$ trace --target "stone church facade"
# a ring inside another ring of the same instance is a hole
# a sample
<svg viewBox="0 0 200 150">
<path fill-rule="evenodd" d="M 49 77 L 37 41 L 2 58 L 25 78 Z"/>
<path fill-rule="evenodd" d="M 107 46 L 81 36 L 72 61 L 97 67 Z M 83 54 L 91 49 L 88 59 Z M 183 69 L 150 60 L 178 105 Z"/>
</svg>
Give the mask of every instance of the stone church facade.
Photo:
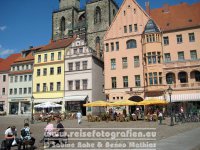
<svg viewBox="0 0 200 150">
<path fill-rule="evenodd" d="M 85 9 L 80 10 L 80 0 L 59 0 L 59 10 L 54 11 L 52 15 L 52 39 L 55 40 L 66 38 L 75 35 L 73 34 L 79 35 L 80 38 L 85 40 L 87 44 L 87 46 L 91 48 L 96 51 L 99 58 L 101 58 L 103 53 L 103 38 L 107 29 L 108 29 L 118 10 L 118 7 L 114 0 L 91 0 L 87 1 Z"/>
</svg>

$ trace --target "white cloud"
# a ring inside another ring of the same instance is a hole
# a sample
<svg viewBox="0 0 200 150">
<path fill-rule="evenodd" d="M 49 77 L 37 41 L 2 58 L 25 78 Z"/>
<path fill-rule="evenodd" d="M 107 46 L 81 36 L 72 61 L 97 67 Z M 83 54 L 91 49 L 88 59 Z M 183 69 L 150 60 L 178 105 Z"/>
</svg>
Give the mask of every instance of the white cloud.
<svg viewBox="0 0 200 150">
<path fill-rule="evenodd" d="M 8 26 L 0 26 L 0 31 L 4 31 L 7 27 Z"/>
<path fill-rule="evenodd" d="M 0 55 L 1 57 L 5 57 L 9 55 L 14 53 L 15 51 L 11 49 L 4 49 L 6 50 L 1 49 L 0 51 Z"/>
</svg>

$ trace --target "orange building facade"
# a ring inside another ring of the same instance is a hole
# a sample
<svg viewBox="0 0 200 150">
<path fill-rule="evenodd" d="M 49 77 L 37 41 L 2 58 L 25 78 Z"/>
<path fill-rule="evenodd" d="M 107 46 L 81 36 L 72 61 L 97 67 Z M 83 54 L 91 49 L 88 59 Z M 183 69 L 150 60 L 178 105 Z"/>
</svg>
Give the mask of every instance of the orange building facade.
<svg viewBox="0 0 200 150">
<path fill-rule="evenodd" d="M 173 6 L 166 5 L 162 8 L 154 9 L 150 10 L 149 3 L 146 3 L 146 11 L 141 8 L 135 0 L 124 0 L 124 1 L 116 16 L 106 34 L 104 38 L 105 86 L 105 92 L 109 101 L 126 100 L 128 99 L 136 101 L 141 101 L 149 98 L 156 97 L 160 99 L 170 100 L 167 91 L 170 84 L 173 89 L 173 93 L 171 98 L 172 102 L 177 102 L 184 106 L 185 110 L 192 107 L 199 107 L 200 99 L 200 18 L 198 14 L 200 14 L 200 3 L 190 5 L 186 3 L 183 3 Z"/>
</svg>

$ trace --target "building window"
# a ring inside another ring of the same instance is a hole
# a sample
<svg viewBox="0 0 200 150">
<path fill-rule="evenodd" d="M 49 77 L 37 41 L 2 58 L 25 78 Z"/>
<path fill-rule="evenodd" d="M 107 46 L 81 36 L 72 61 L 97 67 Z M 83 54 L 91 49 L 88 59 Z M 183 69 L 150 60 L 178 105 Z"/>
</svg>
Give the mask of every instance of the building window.
<svg viewBox="0 0 200 150">
<path fill-rule="evenodd" d="M 153 85 L 153 74 L 151 73 L 149 73 L 149 84 L 152 85 Z"/>
<path fill-rule="evenodd" d="M 135 68 L 140 67 L 139 56 L 134 56 L 134 66 Z"/>
<path fill-rule="evenodd" d="M 17 88 L 14 88 L 14 95 L 17 95 Z"/>
<path fill-rule="evenodd" d="M 110 44 L 106 43 L 106 52 L 110 51 L 109 50 L 109 45 Z"/>
<path fill-rule="evenodd" d="M 36 84 L 38 85 L 35 87 L 37 87 L 36 91 L 39 92 L 40 92 L 40 84 Z"/>
<path fill-rule="evenodd" d="M 132 39 L 130 41 L 129 39 L 126 43 L 127 47 L 127 49 L 136 48 L 137 47 L 136 40 Z"/>
<path fill-rule="evenodd" d="M 70 91 L 73 90 L 73 81 L 68 81 L 68 86 Z"/>
<path fill-rule="evenodd" d="M 165 62 L 171 62 L 171 58 L 170 53 L 166 53 L 164 54 L 165 60 Z"/>
<path fill-rule="evenodd" d="M 157 72 L 155 72 L 153 73 L 154 85 L 157 85 L 158 83 L 157 76 Z"/>
<path fill-rule="evenodd" d="M 22 65 L 22 70 L 24 70 L 24 65 Z"/>
<path fill-rule="evenodd" d="M 41 61 L 41 55 L 38 55 L 38 63 L 42 62 Z"/>
<path fill-rule="evenodd" d="M 156 56 L 156 52 L 152 52 L 152 60 L 153 64 L 156 64 L 157 62 Z"/>
<path fill-rule="evenodd" d="M 195 37 L 194 33 L 190 33 L 188 34 L 189 36 L 189 42 L 195 42 Z"/>
<path fill-rule="evenodd" d="M 50 68 L 50 75 L 54 75 L 54 68 L 52 68 L 54 67 Z"/>
<path fill-rule="evenodd" d="M 61 89 L 61 82 L 57 82 L 57 91 L 60 91 Z"/>
<path fill-rule="evenodd" d="M 37 69 L 37 76 L 40 76 L 40 69 Z"/>
<path fill-rule="evenodd" d="M 82 63 L 83 67 L 83 70 L 86 70 L 87 68 L 87 61 L 83 61 Z"/>
<path fill-rule="evenodd" d="M 129 33 L 133 32 L 132 31 L 132 25 L 129 25 Z"/>
<path fill-rule="evenodd" d="M 23 82 L 23 76 L 20 76 L 20 82 Z"/>
<path fill-rule="evenodd" d="M 10 79 L 10 83 L 13 83 L 13 76 L 11 76 Z"/>
<path fill-rule="evenodd" d="M 112 84 L 112 88 L 115 89 L 117 88 L 116 77 L 111 77 Z"/>
<path fill-rule="evenodd" d="M 152 64 L 152 59 L 151 52 L 149 52 L 147 58 L 148 56 L 148 64 Z"/>
<path fill-rule="evenodd" d="M 24 75 L 24 80 L 26 83 L 27 79 L 27 75 Z"/>
<path fill-rule="evenodd" d="M 116 51 L 120 50 L 119 49 L 119 42 L 116 42 Z"/>
<path fill-rule="evenodd" d="M 10 89 L 10 93 L 8 94 L 12 95 L 13 93 L 13 89 Z"/>
<path fill-rule="evenodd" d="M 114 43 L 111 43 L 111 51 L 114 51 Z"/>
<path fill-rule="evenodd" d="M 80 90 L 80 80 L 76 80 L 75 82 L 75 86 L 76 90 Z"/>
<path fill-rule="evenodd" d="M 182 35 L 176 35 L 177 39 L 177 44 L 179 44 L 183 42 L 182 37 Z"/>
<path fill-rule="evenodd" d="M 32 81 L 32 75 L 29 75 L 29 81 Z"/>
<path fill-rule="evenodd" d="M 18 82 L 18 76 L 15 76 L 15 82 Z"/>
<path fill-rule="evenodd" d="M 79 48 L 79 53 L 82 54 L 83 52 L 83 48 Z"/>
<path fill-rule="evenodd" d="M 159 84 L 162 84 L 162 72 L 159 72 Z"/>
<path fill-rule="evenodd" d="M 70 71 L 74 70 L 73 69 L 73 63 L 68 63 L 69 72 Z"/>
<path fill-rule="evenodd" d="M 46 76 L 47 74 L 47 68 L 44 68 L 43 71 L 43 76 Z"/>
<path fill-rule="evenodd" d="M 6 82 L 6 75 L 3 75 L 3 82 Z"/>
<path fill-rule="evenodd" d="M 32 90 L 30 86 L 28 89 L 28 94 L 31 94 L 32 92 Z"/>
<path fill-rule="evenodd" d="M 137 24 L 134 24 L 134 31 L 137 32 L 138 31 L 138 27 Z"/>
<path fill-rule="evenodd" d="M 58 60 L 61 60 L 61 52 L 58 52 Z"/>
<path fill-rule="evenodd" d="M 124 26 L 124 33 L 127 33 L 127 26 Z"/>
<path fill-rule="evenodd" d="M 47 54 L 44 54 L 44 62 L 47 62 Z"/>
<path fill-rule="evenodd" d="M 51 61 L 54 61 L 54 53 L 51 53 Z"/>
<path fill-rule="evenodd" d="M 5 88 L 2 88 L 2 95 L 5 95 Z"/>
<path fill-rule="evenodd" d="M 61 36 L 63 37 L 65 30 L 65 17 L 62 17 L 60 22 L 60 26 Z"/>
<path fill-rule="evenodd" d="M 169 45 L 169 37 L 167 36 L 165 37 L 163 37 L 164 45 Z"/>
<path fill-rule="evenodd" d="M 47 91 L 47 87 L 46 83 L 43 83 L 43 92 L 46 92 Z"/>
<path fill-rule="evenodd" d="M 125 88 L 128 87 L 128 76 L 123 76 L 123 85 Z"/>
<path fill-rule="evenodd" d="M 27 88 L 24 88 L 24 94 L 27 94 Z"/>
<path fill-rule="evenodd" d="M 116 68 L 116 59 L 111 59 L 111 70 L 115 70 Z"/>
<path fill-rule="evenodd" d="M 178 59 L 179 61 L 183 61 L 184 59 L 184 52 L 182 51 L 180 52 L 178 52 Z"/>
<path fill-rule="evenodd" d="M 19 94 L 22 95 L 22 88 L 19 88 Z"/>
<path fill-rule="evenodd" d="M 17 66 L 17 71 L 19 71 L 19 66 Z"/>
<path fill-rule="evenodd" d="M 124 17 L 126 15 L 126 11 L 124 9 Z"/>
<path fill-rule="evenodd" d="M 135 85 L 136 87 L 140 87 L 141 86 L 140 75 L 135 75 Z"/>
<path fill-rule="evenodd" d="M 190 52 L 191 60 L 197 60 L 197 54 L 196 50 L 191 50 Z"/>
<path fill-rule="evenodd" d="M 97 6 L 95 10 L 94 22 L 95 24 L 101 22 L 101 10 L 99 6 Z"/>
<path fill-rule="evenodd" d="M 54 87 L 53 82 L 50 82 L 50 91 L 53 91 L 54 89 Z"/>
<path fill-rule="evenodd" d="M 80 62 L 76 62 L 75 65 L 76 63 L 76 69 L 77 71 L 80 70 Z"/>
<path fill-rule="evenodd" d="M 187 83 L 188 82 L 187 77 L 188 79 L 187 74 L 186 72 L 179 72 L 178 76 L 180 81 L 180 83 Z"/>
<path fill-rule="evenodd" d="M 73 53 L 76 54 L 78 54 L 77 49 L 73 49 Z"/>
<path fill-rule="evenodd" d="M 83 90 L 86 90 L 88 85 L 88 81 L 89 80 L 86 79 L 82 80 L 83 84 Z"/>
<path fill-rule="evenodd" d="M 113 11 L 113 18 L 116 14 L 116 12 L 114 8 Z"/>
<path fill-rule="evenodd" d="M 57 74 L 61 74 L 61 67 L 57 67 Z"/>
<path fill-rule="evenodd" d="M 127 57 L 123 57 L 125 58 L 122 58 L 122 68 L 125 69 L 128 67 Z"/>
</svg>

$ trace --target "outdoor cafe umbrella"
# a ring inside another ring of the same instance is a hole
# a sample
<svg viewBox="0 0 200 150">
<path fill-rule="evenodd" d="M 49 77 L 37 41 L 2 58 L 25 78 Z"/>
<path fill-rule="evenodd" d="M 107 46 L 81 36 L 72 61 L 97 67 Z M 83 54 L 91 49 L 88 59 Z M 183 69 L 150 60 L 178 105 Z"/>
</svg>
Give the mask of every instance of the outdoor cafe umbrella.
<svg viewBox="0 0 200 150">
<path fill-rule="evenodd" d="M 106 101 L 99 100 L 97 101 L 91 102 L 83 105 L 83 106 L 88 107 L 102 107 L 100 106 L 105 107 L 110 105 L 110 103 Z"/>
<path fill-rule="evenodd" d="M 38 104 L 33 107 L 35 108 L 51 108 L 62 107 L 62 105 L 51 102 L 43 102 L 45 103 Z"/>
<path fill-rule="evenodd" d="M 166 105 L 167 103 L 167 101 L 155 98 L 150 98 L 152 99 L 147 99 L 138 103 L 137 105 Z"/>
<path fill-rule="evenodd" d="M 137 102 L 136 102 L 129 100 L 119 100 L 113 103 L 110 103 L 110 106 L 130 106 L 137 105 Z"/>
</svg>

